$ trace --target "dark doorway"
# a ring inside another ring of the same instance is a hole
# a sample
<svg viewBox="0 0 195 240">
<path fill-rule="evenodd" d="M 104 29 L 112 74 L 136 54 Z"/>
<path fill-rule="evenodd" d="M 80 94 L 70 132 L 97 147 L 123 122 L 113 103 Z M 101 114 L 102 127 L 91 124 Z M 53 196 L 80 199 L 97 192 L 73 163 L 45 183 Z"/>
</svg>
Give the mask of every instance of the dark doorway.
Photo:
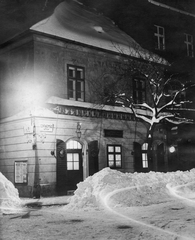
<svg viewBox="0 0 195 240">
<path fill-rule="evenodd" d="M 89 142 L 88 146 L 89 160 L 89 174 L 90 176 L 99 171 L 99 163 L 98 156 L 99 152 L 98 141 L 96 140 L 94 141 Z"/>
</svg>

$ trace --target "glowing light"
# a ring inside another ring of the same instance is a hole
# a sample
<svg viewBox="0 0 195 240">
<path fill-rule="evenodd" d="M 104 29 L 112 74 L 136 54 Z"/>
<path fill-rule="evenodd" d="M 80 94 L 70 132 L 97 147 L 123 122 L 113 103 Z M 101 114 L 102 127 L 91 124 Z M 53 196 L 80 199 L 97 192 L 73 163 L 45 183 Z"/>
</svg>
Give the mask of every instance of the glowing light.
<svg viewBox="0 0 195 240">
<path fill-rule="evenodd" d="M 174 153 L 176 150 L 176 148 L 174 146 L 170 146 L 172 147 L 169 147 L 169 151 L 170 153 Z"/>
</svg>

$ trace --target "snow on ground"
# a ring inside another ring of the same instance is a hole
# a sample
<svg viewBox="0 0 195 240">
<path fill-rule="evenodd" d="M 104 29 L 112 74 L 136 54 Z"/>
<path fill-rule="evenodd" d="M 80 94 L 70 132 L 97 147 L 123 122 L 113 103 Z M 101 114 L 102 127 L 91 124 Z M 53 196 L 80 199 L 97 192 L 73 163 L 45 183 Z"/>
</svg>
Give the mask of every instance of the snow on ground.
<svg viewBox="0 0 195 240">
<path fill-rule="evenodd" d="M 10 181 L 0 172 L 0 213 L 17 213 L 19 208 L 21 207 L 21 200 L 20 200 L 18 191 Z"/>
<path fill-rule="evenodd" d="M 85 181 L 79 183 L 74 195 L 71 199 L 68 207 L 74 209 L 82 208 L 87 207 L 104 207 L 106 199 L 108 198 L 108 194 L 114 192 L 114 201 L 119 205 L 128 207 L 133 206 L 145 206 L 162 202 L 166 202 L 169 197 L 169 194 L 182 196 L 191 197 L 195 197 L 195 189 L 194 185 L 195 181 L 195 169 L 188 171 L 182 172 L 182 171 L 163 173 L 159 172 L 139 173 L 123 173 L 119 171 L 108 168 L 104 168 L 104 169 L 97 173 L 92 176 L 88 177 Z"/>
<path fill-rule="evenodd" d="M 108 240 L 106 239 L 118 240 L 195 240 L 195 185 L 195 169 L 183 172 L 181 171 L 165 173 L 156 172 L 142 173 L 124 173 L 106 168 L 89 177 L 84 181 L 79 183 L 74 195 L 70 197 L 68 202 L 68 196 L 47 198 L 21 200 L 29 204 L 12 217 L 8 214 L 0 216 L 1 223 L 0 228 L 2 235 L 2 240 L 13 239 L 45 239 L 52 240 L 57 239 L 78 240 Z M 10 184 L 1 174 L 2 183 Z M 18 199 L 18 194 L 16 193 L 11 200 Z M 11 207 L 16 205 L 17 201 L 13 201 Z M 63 202 L 68 205 L 61 206 Z M 7 191 L 9 198 L 11 193 Z M 3 188 L 1 186 L 0 195 L 1 193 Z M 8 185 L 12 189 L 12 185 Z"/>
</svg>

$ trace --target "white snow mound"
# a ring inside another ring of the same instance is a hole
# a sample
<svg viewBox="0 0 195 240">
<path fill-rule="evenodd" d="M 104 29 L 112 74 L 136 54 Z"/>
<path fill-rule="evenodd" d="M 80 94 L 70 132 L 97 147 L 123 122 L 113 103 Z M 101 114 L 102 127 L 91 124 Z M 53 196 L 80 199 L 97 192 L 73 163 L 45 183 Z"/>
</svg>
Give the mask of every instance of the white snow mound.
<svg viewBox="0 0 195 240">
<path fill-rule="evenodd" d="M 172 188 L 177 188 L 177 191 L 180 195 L 185 194 L 186 191 L 190 194 L 194 196 L 194 189 L 190 187 L 195 180 L 195 169 L 188 171 L 182 172 L 182 171 L 163 173 L 159 172 L 139 173 L 123 173 L 119 171 L 108 168 L 104 168 L 104 169 L 89 177 L 82 182 L 77 185 L 77 189 L 74 194 L 70 199 L 70 203 L 66 206 L 72 209 L 76 209 L 88 207 L 97 207 L 101 208 L 103 206 L 105 197 L 111 192 L 116 191 L 120 189 L 124 189 L 124 191 L 121 191 L 112 196 L 112 200 L 118 205 L 123 206 L 143 206 L 160 203 L 165 201 L 170 200 L 170 195 L 168 191 L 167 184 L 171 184 Z M 185 188 L 185 184 L 187 184 Z"/>
<path fill-rule="evenodd" d="M 22 204 L 20 199 L 18 191 L 10 181 L 0 172 L 0 213 L 6 214 L 10 214 L 17 213 Z"/>
</svg>

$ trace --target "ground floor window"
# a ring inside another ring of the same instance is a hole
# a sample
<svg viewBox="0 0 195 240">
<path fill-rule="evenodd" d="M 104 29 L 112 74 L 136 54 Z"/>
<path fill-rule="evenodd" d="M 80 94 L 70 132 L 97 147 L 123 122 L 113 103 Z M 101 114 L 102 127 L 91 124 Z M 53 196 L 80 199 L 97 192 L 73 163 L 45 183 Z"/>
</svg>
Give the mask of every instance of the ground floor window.
<svg viewBox="0 0 195 240">
<path fill-rule="evenodd" d="M 79 170 L 79 154 L 77 153 L 67 153 L 67 170 Z"/>
<path fill-rule="evenodd" d="M 148 168 L 148 158 L 147 153 L 148 147 L 148 143 L 144 143 L 142 146 L 142 167 L 144 168 Z"/>
<path fill-rule="evenodd" d="M 69 140 L 66 144 L 67 160 L 67 170 L 80 170 L 80 163 L 79 165 L 80 161 L 80 153 L 82 149 L 82 145 L 77 141 L 73 140 Z"/>
<path fill-rule="evenodd" d="M 120 145 L 107 145 L 107 155 L 108 167 L 113 168 L 121 168 L 122 166 L 122 146 Z"/>
</svg>

